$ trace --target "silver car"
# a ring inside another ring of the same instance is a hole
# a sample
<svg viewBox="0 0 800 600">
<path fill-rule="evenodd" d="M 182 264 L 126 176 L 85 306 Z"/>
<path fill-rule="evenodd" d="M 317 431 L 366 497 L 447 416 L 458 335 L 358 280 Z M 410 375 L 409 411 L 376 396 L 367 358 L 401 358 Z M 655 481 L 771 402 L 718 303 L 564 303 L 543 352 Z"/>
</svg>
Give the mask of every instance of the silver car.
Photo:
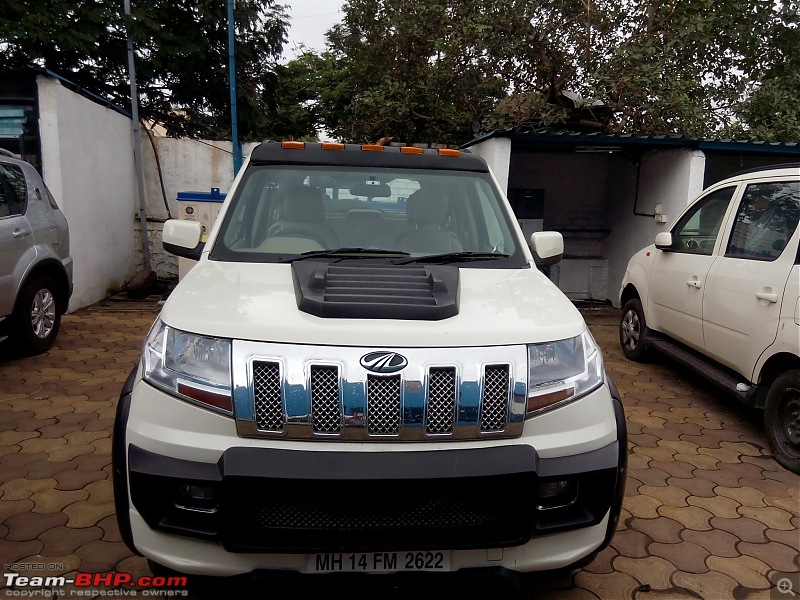
<svg viewBox="0 0 800 600">
<path fill-rule="evenodd" d="M 8 339 L 15 349 L 25 354 L 34 354 L 46 351 L 53 344 L 60 326 L 61 316 L 67 309 L 72 289 L 72 262 L 67 221 L 36 169 L 28 163 L 0 153 L 0 342 Z"/>
</svg>

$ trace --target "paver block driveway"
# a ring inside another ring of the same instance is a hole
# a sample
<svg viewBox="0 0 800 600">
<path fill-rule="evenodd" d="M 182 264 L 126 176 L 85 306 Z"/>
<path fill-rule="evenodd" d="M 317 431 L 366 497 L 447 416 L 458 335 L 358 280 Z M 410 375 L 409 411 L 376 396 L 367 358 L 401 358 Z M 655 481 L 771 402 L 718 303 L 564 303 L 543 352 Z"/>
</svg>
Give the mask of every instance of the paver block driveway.
<svg viewBox="0 0 800 600">
<path fill-rule="evenodd" d="M 781 468 L 770 457 L 758 412 L 742 407 L 678 367 L 665 362 L 643 365 L 626 361 L 617 347 L 617 310 L 605 307 L 582 310 L 605 355 L 607 368 L 623 396 L 629 431 L 629 478 L 619 530 L 611 545 L 589 567 L 566 575 L 544 578 L 533 587 L 532 598 L 590 599 L 767 598 L 781 574 L 800 572 L 800 477 Z M 30 358 L 15 358 L 7 347 L 0 361 L 0 560 L 7 574 L 12 563 L 38 566 L 37 576 L 114 571 L 131 573 L 135 577 L 150 574 L 145 560 L 131 555 L 120 540 L 115 520 L 110 473 L 111 428 L 120 387 L 138 358 L 143 340 L 160 307 L 156 302 L 105 302 L 64 317 L 61 334 L 50 353 Z M 350 597 L 499 597 L 510 592 L 491 579 L 481 584 L 435 581 L 376 576 L 366 581 L 336 580 Z M 321 597 L 339 585 L 326 579 L 292 585 L 288 593 Z M 236 595 L 220 590 L 218 598 L 249 597 L 247 588 Z M 0 597 L 19 597 L 0 580 Z M 259 597 L 282 597 L 271 593 Z"/>
</svg>

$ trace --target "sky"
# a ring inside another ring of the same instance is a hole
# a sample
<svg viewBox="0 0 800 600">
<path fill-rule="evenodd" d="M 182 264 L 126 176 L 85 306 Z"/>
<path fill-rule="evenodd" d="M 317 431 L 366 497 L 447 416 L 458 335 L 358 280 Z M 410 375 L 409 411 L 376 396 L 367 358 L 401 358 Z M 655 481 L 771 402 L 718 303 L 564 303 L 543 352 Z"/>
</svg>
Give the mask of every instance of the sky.
<svg viewBox="0 0 800 600">
<path fill-rule="evenodd" d="M 325 39 L 325 33 L 336 23 L 340 21 L 342 15 L 341 8 L 344 0 L 283 0 L 282 4 L 286 5 L 290 20 L 289 40 L 284 49 L 284 58 L 288 60 L 298 56 L 300 44 L 305 45 L 308 49 L 319 52 L 324 49 Z"/>
</svg>

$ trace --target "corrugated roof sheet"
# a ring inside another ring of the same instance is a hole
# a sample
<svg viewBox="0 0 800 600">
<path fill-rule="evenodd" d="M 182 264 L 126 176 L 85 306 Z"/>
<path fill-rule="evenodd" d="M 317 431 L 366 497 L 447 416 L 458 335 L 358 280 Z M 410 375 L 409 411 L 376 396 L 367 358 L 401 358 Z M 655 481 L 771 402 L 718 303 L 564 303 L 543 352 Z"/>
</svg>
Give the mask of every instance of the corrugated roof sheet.
<svg viewBox="0 0 800 600">
<path fill-rule="evenodd" d="M 510 138 L 513 148 L 565 149 L 574 146 L 587 145 L 599 148 L 606 146 L 626 147 L 643 149 L 682 148 L 723 152 L 800 155 L 800 142 L 769 142 L 761 140 L 732 139 L 724 138 L 693 138 L 672 134 L 651 135 L 586 133 L 574 132 L 555 132 L 544 129 L 524 132 L 510 130 L 493 132 L 467 142 L 461 148 L 466 148 L 493 138 Z"/>
</svg>

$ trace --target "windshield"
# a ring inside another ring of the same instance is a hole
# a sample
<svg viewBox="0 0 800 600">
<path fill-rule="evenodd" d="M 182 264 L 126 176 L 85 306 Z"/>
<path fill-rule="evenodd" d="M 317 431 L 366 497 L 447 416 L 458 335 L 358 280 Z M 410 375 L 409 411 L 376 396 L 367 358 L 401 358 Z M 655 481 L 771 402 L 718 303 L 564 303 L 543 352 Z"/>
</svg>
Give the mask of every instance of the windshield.
<svg viewBox="0 0 800 600">
<path fill-rule="evenodd" d="M 488 174 L 462 171 L 292 166 L 250 166 L 225 216 L 210 255 L 211 260 L 242 262 L 286 262 L 305 256 L 343 260 L 356 257 L 388 261 L 454 255 L 469 267 L 491 259 L 493 267 L 519 267 L 525 265 L 525 259 L 511 230 L 509 219 Z"/>
</svg>

